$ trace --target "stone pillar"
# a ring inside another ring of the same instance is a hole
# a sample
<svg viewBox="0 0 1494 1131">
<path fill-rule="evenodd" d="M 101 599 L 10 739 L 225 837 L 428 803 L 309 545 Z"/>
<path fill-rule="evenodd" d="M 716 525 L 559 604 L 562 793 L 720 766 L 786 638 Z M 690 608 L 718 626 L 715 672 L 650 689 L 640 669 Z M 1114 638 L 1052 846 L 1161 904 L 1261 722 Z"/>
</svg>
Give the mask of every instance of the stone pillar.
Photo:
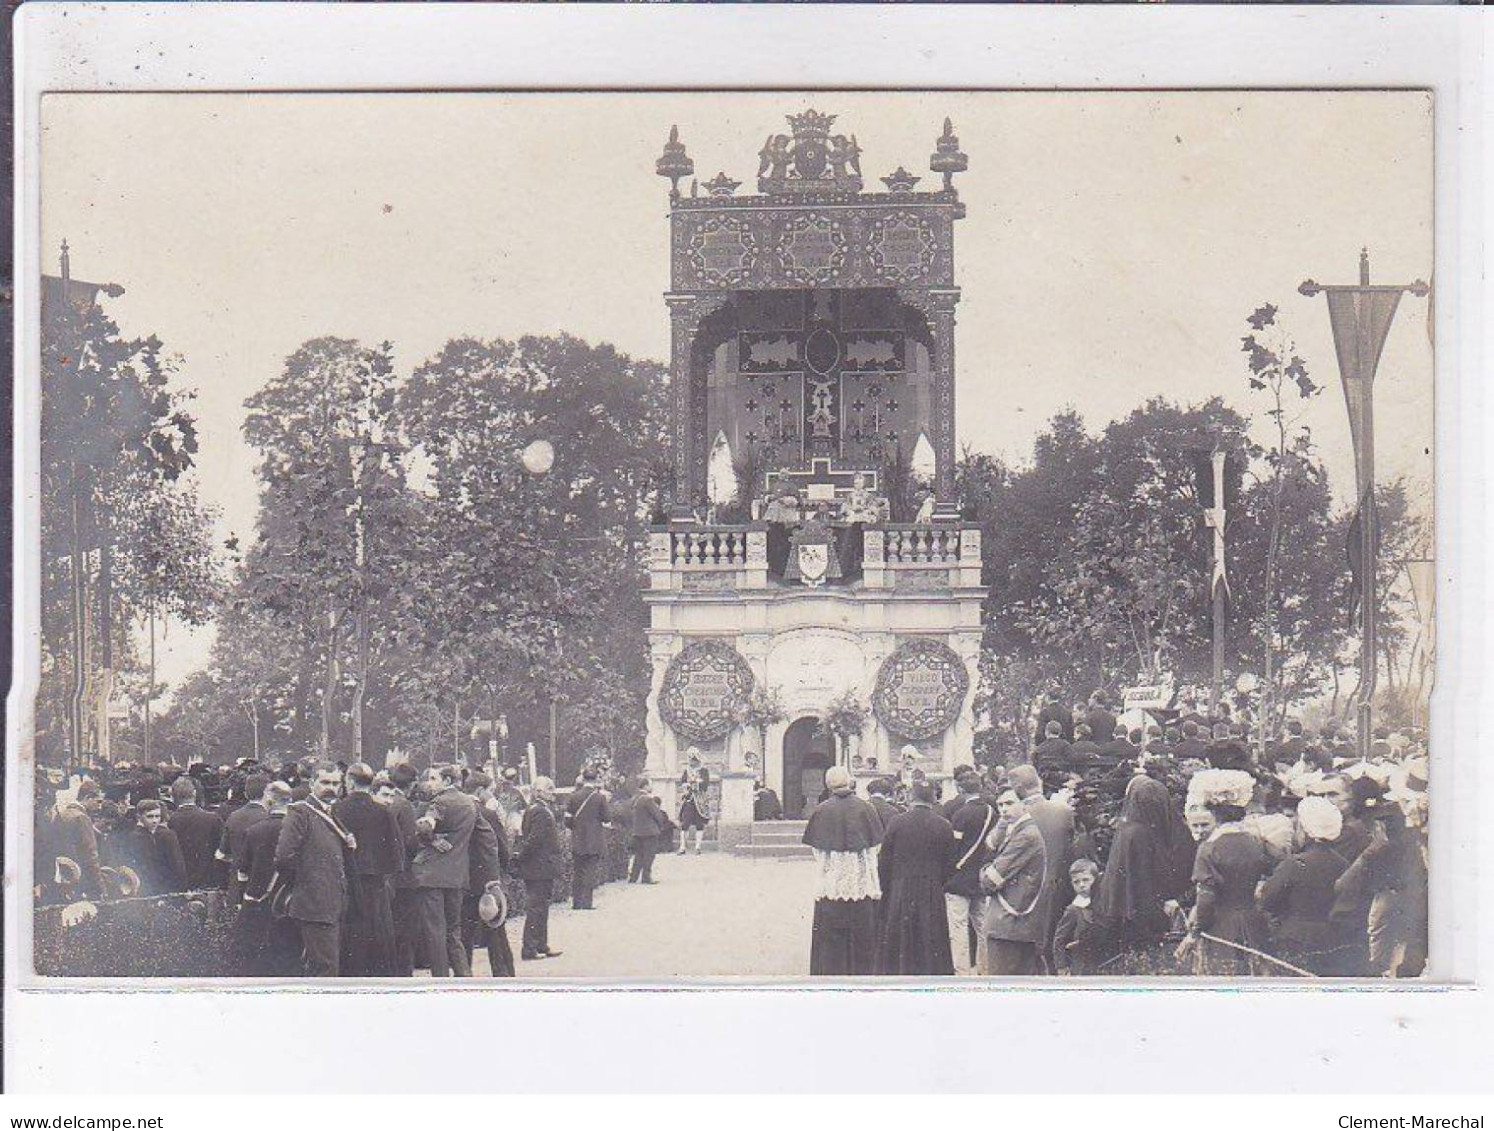
<svg viewBox="0 0 1494 1131">
<path fill-rule="evenodd" d="M 693 467 L 693 442 L 692 435 L 694 399 L 691 386 L 694 335 L 698 325 L 693 295 L 665 295 L 671 318 L 671 435 L 675 475 L 675 493 L 671 519 L 688 519 L 692 517 L 691 507 L 697 500 L 697 476 Z"/>
<path fill-rule="evenodd" d="M 935 517 L 939 519 L 958 520 L 959 507 L 955 492 L 956 444 L 955 421 L 955 306 L 959 298 L 959 289 L 949 288 L 929 292 L 933 301 L 932 326 L 934 339 L 932 412 L 936 463 L 935 493 L 936 499 Z"/>
<path fill-rule="evenodd" d="M 895 638 L 889 633 L 869 634 L 863 641 L 862 650 L 865 665 L 863 693 L 865 701 L 871 704 L 882 665 L 895 648 Z M 874 756 L 881 772 L 886 773 L 895 769 L 896 753 L 894 738 L 881 723 L 874 711 L 870 711 L 863 753 Z"/>
<path fill-rule="evenodd" d="M 672 565 L 672 546 L 673 532 L 653 529 L 649 535 L 649 566 L 650 588 L 656 590 L 672 588 L 674 577 Z"/>
<path fill-rule="evenodd" d="M 671 435 L 675 476 L 675 498 L 670 517 L 672 521 L 694 521 L 693 508 L 706 503 L 705 405 L 703 397 L 697 396 L 694 368 L 695 341 L 702 319 L 725 305 L 726 295 L 671 294 L 665 296 L 671 319 Z"/>
<path fill-rule="evenodd" d="M 954 349 L 955 307 L 961 294 L 958 287 L 921 288 L 910 287 L 898 289 L 899 299 L 922 313 L 932 336 L 930 439 L 935 451 L 935 520 L 940 521 L 958 521 L 959 504 L 955 491 L 956 450 L 955 445 L 955 353 Z"/>
<path fill-rule="evenodd" d="M 863 584 L 866 589 L 879 589 L 887 587 L 888 583 L 885 567 L 885 546 L 886 532 L 880 528 L 864 527 L 862 536 L 863 540 Z"/>
<path fill-rule="evenodd" d="M 650 644 L 652 676 L 649 694 L 646 701 L 646 774 L 657 793 L 666 812 L 673 813 L 675 804 L 676 759 L 672 732 L 663 722 L 658 710 L 658 699 L 669 662 L 680 646 L 678 635 L 670 634 L 651 635 Z"/>
<path fill-rule="evenodd" d="M 973 631 L 965 631 L 953 635 L 949 642 L 950 646 L 960 657 L 964 664 L 969 680 L 969 688 L 959 714 L 949 733 L 950 741 L 946 758 L 946 769 L 950 769 L 959 762 L 974 763 L 973 742 L 975 721 L 974 706 L 980 680 L 979 665 L 981 634 L 978 627 Z"/>
<path fill-rule="evenodd" d="M 720 806 L 717 831 L 718 843 L 724 851 L 750 840 L 753 817 L 755 776 L 751 770 L 727 770 L 722 776 Z"/>
<path fill-rule="evenodd" d="M 767 534 L 766 527 L 753 527 L 746 532 L 745 568 L 743 572 L 742 588 L 759 589 L 766 588 L 768 583 Z M 755 664 L 753 668 L 755 677 L 762 679 L 763 674 Z"/>
<path fill-rule="evenodd" d="M 966 525 L 959 530 L 960 546 L 959 562 L 953 578 L 953 584 L 958 588 L 978 587 L 982 580 L 981 528 L 976 525 Z"/>
</svg>

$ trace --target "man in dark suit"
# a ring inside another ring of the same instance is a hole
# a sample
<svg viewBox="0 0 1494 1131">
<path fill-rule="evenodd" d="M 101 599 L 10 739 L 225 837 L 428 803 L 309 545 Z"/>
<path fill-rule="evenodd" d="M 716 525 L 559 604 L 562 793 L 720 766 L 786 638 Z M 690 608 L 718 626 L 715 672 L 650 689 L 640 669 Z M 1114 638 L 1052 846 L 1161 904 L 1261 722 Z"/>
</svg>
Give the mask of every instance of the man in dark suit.
<svg viewBox="0 0 1494 1131">
<path fill-rule="evenodd" d="M 355 840 L 329 810 L 341 788 L 341 773 L 333 761 L 316 763 L 308 797 L 289 805 L 276 847 L 275 868 L 284 876 L 291 876 L 287 914 L 296 923 L 301 937 L 306 975 L 317 977 L 336 977 L 340 969 L 341 924 L 346 911 L 349 894 L 345 854 L 355 849 Z"/>
<path fill-rule="evenodd" d="M 180 846 L 185 867 L 185 889 L 195 891 L 219 887 L 220 875 L 216 854 L 223 832 L 223 820 L 217 815 L 200 807 L 198 796 L 198 783 L 194 778 L 184 775 L 175 780 L 170 787 L 173 807 L 168 823 Z"/>
<path fill-rule="evenodd" d="M 462 934 L 463 895 L 469 880 L 471 840 L 478 815 L 473 799 L 460 791 L 453 779 L 431 769 L 420 784 L 429 800 L 425 811 L 416 822 L 420 843 L 412 861 L 411 875 L 414 891 L 417 935 L 434 977 L 471 976 Z"/>
<path fill-rule="evenodd" d="M 1059 727 L 1059 734 L 1066 742 L 1072 739 L 1072 729 L 1073 721 L 1071 712 L 1063 707 L 1057 691 L 1050 691 L 1045 696 L 1045 701 L 1038 718 L 1037 725 L 1038 742 L 1041 742 L 1049 733 L 1049 723 L 1057 723 Z"/>
<path fill-rule="evenodd" d="M 352 855 L 354 873 L 349 882 L 358 885 L 357 897 L 344 929 L 341 973 L 346 976 L 377 977 L 394 975 L 394 933 L 389 880 L 404 869 L 404 847 L 394 814 L 371 795 L 375 772 L 364 763 L 354 763 L 346 773 L 348 795 L 332 804 L 332 814 L 352 835 L 357 843 Z"/>
<path fill-rule="evenodd" d="M 1199 724 L 1190 718 L 1183 722 L 1181 728 L 1182 738 L 1174 751 L 1174 756 L 1179 763 L 1188 760 L 1204 761 L 1206 757 L 1207 744 L 1199 737 Z"/>
<path fill-rule="evenodd" d="M 876 811 L 885 828 L 892 818 L 903 812 L 903 808 L 892 801 L 896 785 L 893 779 L 884 777 L 873 779 L 866 787 L 867 799 Z"/>
<path fill-rule="evenodd" d="M 110 837 L 107 846 L 111 863 L 131 867 L 140 879 L 139 893 L 143 897 L 185 891 L 186 869 L 179 843 L 175 835 L 165 822 L 165 807 L 161 801 L 147 798 L 136 804 L 136 823 Z"/>
<path fill-rule="evenodd" d="M 981 794 L 982 784 L 979 774 L 972 769 L 957 782 L 963 803 L 950 817 L 955 844 L 954 852 L 944 884 L 946 909 L 954 971 L 960 974 L 977 973 L 979 944 L 986 899 L 980 885 L 979 874 L 989 855 L 985 842 L 996 822 L 995 806 Z"/>
<path fill-rule="evenodd" d="M 633 856 L 628 879 L 629 883 L 655 884 L 650 871 L 668 825 L 667 819 L 652 792 L 647 777 L 640 779 L 638 791 L 632 803 L 631 815 L 631 845 Z"/>
<path fill-rule="evenodd" d="M 228 870 L 227 885 L 229 906 L 237 907 L 241 898 L 243 885 L 237 876 L 244 870 L 242 857 L 247 831 L 267 817 L 268 811 L 263 799 L 269 780 L 265 774 L 255 773 L 246 777 L 243 787 L 245 803 L 228 814 L 223 823 L 223 828 L 215 858 Z"/>
<path fill-rule="evenodd" d="M 1052 971 L 1051 944 L 1058 917 L 1072 897 L 1068 869 L 1074 858 L 1075 827 L 1073 810 L 1063 803 L 1045 799 L 1038 773 L 1031 766 L 1016 766 L 1009 772 L 1010 783 L 1037 827 L 1044 844 L 1045 867 L 1043 881 L 1043 897 L 1031 913 L 1037 932 L 1038 958 L 1046 973 Z M 1007 830 L 999 827 L 995 836 L 1003 838 Z"/>
<path fill-rule="evenodd" d="M 588 767 L 582 773 L 582 783 L 566 802 L 565 824 L 571 832 L 573 867 L 572 905 L 575 910 L 593 910 L 593 894 L 598 881 L 602 859 L 606 851 L 606 829 L 610 827 L 609 803 L 606 794 L 598 788 L 596 771 Z"/>
<path fill-rule="evenodd" d="M 540 777 L 534 781 L 532 802 L 524 812 L 516 858 L 518 874 L 525 884 L 525 915 L 520 959 L 530 960 L 554 957 L 560 953 L 549 948 L 548 917 L 554 882 L 561 875 L 563 860 L 558 825 L 550 807 L 554 801 L 554 786 L 550 778 Z"/>
<path fill-rule="evenodd" d="M 1045 739 L 1035 747 L 1033 753 L 1033 763 L 1046 781 L 1056 788 L 1062 784 L 1068 771 L 1071 745 L 1062 735 L 1059 725 L 1056 721 L 1047 723 Z"/>
<path fill-rule="evenodd" d="M 404 853 L 401 871 L 391 878 L 392 902 L 395 943 L 395 975 L 405 977 L 413 976 L 415 941 L 417 933 L 417 916 L 410 858 L 420 846 L 415 807 L 410 797 L 417 779 L 416 771 L 407 763 L 399 763 L 388 771 L 394 789 L 389 793 L 387 802 L 400 832 Z"/>
<path fill-rule="evenodd" d="M 496 904 L 502 893 L 502 874 L 508 863 L 509 855 L 501 808 L 492 795 L 491 780 L 485 773 L 473 773 L 463 787 L 473 798 L 477 812 L 469 849 L 469 876 L 463 903 L 462 930 L 469 969 L 477 946 L 483 946 L 488 956 L 490 975 L 494 977 L 515 977 L 514 960 L 505 924 L 497 915 L 499 908 Z M 491 897 L 490 914 L 484 914 L 484 897 Z"/>
<path fill-rule="evenodd" d="M 954 815 L 974 794 L 966 793 L 964 789 L 965 783 L 969 782 L 972 775 L 976 775 L 973 780 L 974 793 L 979 794 L 979 778 L 973 765 L 961 763 L 954 766 L 951 775 L 956 790 L 955 795 L 938 807 L 941 814 L 947 820 L 953 820 Z M 889 818 L 884 816 L 884 828 Z"/>
<path fill-rule="evenodd" d="M 54 855 L 47 855 L 38 844 L 38 857 L 45 867 L 49 884 L 56 882 L 56 859 L 61 856 L 73 860 L 79 867 L 80 876 L 74 894 L 87 899 L 102 899 L 106 892 L 102 871 L 98 837 L 92 820 L 102 804 L 102 792 L 98 782 L 87 778 L 80 785 L 74 800 L 58 805 L 52 819 Z"/>
<path fill-rule="evenodd" d="M 1117 722 L 1115 715 L 1106 707 L 1103 696 L 1097 691 L 1091 698 L 1089 708 L 1084 721 L 1090 730 L 1092 740 L 1101 747 L 1113 737 Z"/>
<path fill-rule="evenodd" d="M 1068 755 L 1068 772 L 1082 775 L 1092 772 L 1099 766 L 1103 759 L 1100 744 L 1095 741 L 1091 728 L 1087 722 L 1076 726 L 1075 731 L 1076 736 Z"/>
<path fill-rule="evenodd" d="M 235 880 L 243 897 L 233 924 L 230 945 L 234 973 L 243 976 L 268 977 L 291 976 L 301 972 L 301 941 L 294 920 L 274 917 L 271 907 L 277 882 L 276 851 L 287 808 L 291 800 L 291 787 L 283 782 L 269 782 L 262 790 L 264 815 L 245 830 L 235 856 Z"/>
</svg>

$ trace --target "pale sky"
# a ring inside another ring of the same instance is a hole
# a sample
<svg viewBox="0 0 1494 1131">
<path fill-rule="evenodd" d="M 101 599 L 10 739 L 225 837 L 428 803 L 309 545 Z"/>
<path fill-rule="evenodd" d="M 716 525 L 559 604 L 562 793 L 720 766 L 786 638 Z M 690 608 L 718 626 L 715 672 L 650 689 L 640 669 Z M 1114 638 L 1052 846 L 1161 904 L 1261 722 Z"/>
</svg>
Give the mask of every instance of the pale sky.
<svg viewBox="0 0 1494 1131">
<path fill-rule="evenodd" d="M 224 529 L 250 534 L 258 501 L 253 452 L 241 439 L 242 405 L 304 340 L 326 334 L 392 343 L 405 374 L 453 337 L 569 333 L 667 363 L 669 350 L 667 184 L 652 167 L 675 123 L 703 181 L 723 170 L 752 192 L 762 140 L 808 106 L 839 116 L 834 131 L 857 135 L 868 189 L 901 164 L 936 185 L 926 166 L 945 116 L 951 116 L 971 170 L 955 180 L 970 215 L 956 225 L 958 431 L 960 442 L 1020 462 L 1050 415 L 1074 405 L 1095 430 L 1156 394 L 1191 403 L 1216 394 L 1261 420 L 1267 405 L 1248 389 L 1240 342 L 1250 310 L 1271 300 L 1325 392 L 1305 410 L 1340 500 L 1353 494 L 1350 437 L 1323 299 L 1297 295 L 1300 281 L 1356 282 L 1360 245 L 1370 246 L 1374 282 L 1432 280 L 1432 101 L 1420 92 L 1022 93 L 665 94 L 46 95 L 42 108 L 42 263 L 54 273 L 59 240 L 70 241 L 74 277 L 126 287 L 107 307 L 126 334 L 155 333 L 185 360 L 185 380 L 198 390 L 201 493 L 224 511 Z M 1421 486 L 1430 507 L 1433 378 L 1427 300 L 1405 299 L 1392 329 L 1376 380 L 1377 458 L 1382 482 L 1403 474 Z M 211 634 L 174 629 L 160 669 L 177 681 L 204 661 Z"/>
</svg>

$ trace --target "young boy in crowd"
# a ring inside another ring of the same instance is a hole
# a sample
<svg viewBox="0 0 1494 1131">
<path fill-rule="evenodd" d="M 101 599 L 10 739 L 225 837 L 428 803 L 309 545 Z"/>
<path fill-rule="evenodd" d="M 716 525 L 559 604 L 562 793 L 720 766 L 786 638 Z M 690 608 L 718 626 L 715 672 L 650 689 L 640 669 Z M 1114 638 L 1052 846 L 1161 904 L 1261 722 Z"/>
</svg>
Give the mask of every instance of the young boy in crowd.
<svg viewBox="0 0 1494 1131">
<path fill-rule="evenodd" d="M 1076 896 L 1063 913 L 1056 927 L 1053 946 L 1054 964 L 1059 974 L 1083 976 L 1095 973 L 1101 935 L 1091 903 L 1091 892 L 1099 874 L 1098 864 L 1082 857 L 1074 862 L 1069 869 L 1070 882 Z"/>
</svg>

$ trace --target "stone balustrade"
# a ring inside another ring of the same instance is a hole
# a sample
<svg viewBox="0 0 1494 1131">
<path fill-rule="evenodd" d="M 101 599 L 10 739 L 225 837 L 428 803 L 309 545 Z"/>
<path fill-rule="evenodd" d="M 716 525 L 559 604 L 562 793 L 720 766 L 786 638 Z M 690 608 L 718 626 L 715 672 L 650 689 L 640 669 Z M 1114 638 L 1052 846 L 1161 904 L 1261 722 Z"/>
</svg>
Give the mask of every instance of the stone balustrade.
<svg viewBox="0 0 1494 1131">
<path fill-rule="evenodd" d="M 948 565 L 960 561 L 961 528 L 953 526 L 917 526 L 909 524 L 886 524 L 881 527 L 883 534 L 883 564 L 895 567 L 902 565 Z"/>
<path fill-rule="evenodd" d="M 870 589 L 930 590 L 977 587 L 981 584 L 980 528 L 973 524 L 930 525 L 878 524 L 863 528 L 860 563 L 847 561 L 847 550 L 842 543 L 842 566 L 849 573 L 844 582 L 831 586 L 857 585 Z M 768 526 L 764 524 L 726 526 L 677 526 L 650 531 L 651 589 L 698 590 L 760 589 L 782 582 L 783 548 L 770 575 Z"/>
<path fill-rule="evenodd" d="M 671 531 L 671 565 L 720 569 L 733 569 L 745 566 L 747 558 L 748 527 L 704 527 Z"/>
</svg>

